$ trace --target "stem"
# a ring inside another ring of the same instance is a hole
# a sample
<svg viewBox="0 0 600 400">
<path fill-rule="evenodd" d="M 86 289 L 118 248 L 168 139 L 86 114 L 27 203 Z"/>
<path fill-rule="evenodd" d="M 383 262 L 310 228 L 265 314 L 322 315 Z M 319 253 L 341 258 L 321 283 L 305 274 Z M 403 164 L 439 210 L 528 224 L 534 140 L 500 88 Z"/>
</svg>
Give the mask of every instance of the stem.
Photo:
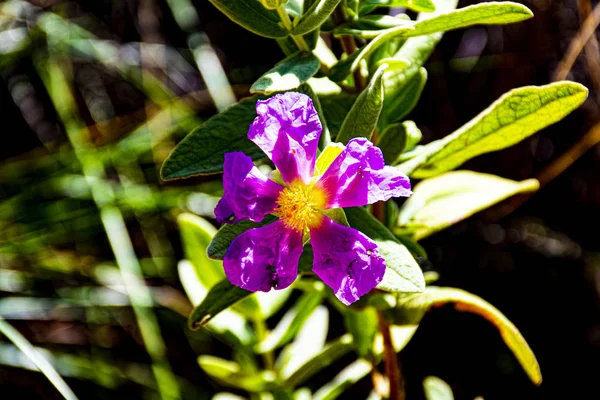
<svg viewBox="0 0 600 400">
<path fill-rule="evenodd" d="M 378 310 L 379 328 L 383 336 L 384 354 L 384 358 L 385 372 L 389 380 L 389 400 L 405 400 L 405 394 L 401 371 L 396 353 L 392 341 L 390 327 L 385 321 L 383 315 Z"/>
<path fill-rule="evenodd" d="M 343 50 L 346 55 L 349 56 L 354 53 L 357 49 L 356 43 L 354 39 L 351 35 L 342 35 L 339 39 Z M 366 87 L 367 83 L 365 77 L 361 74 L 361 69 L 359 66 L 353 73 L 355 85 L 357 92 L 361 92 Z M 340 5 L 334 10 L 333 17 L 334 22 L 336 25 L 340 25 L 346 22 L 345 17 Z"/>
<path fill-rule="evenodd" d="M 267 330 L 265 322 L 262 318 L 257 318 L 253 320 L 258 341 L 263 341 L 267 335 Z M 265 369 L 272 370 L 274 369 L 274 356 L 272 350 L 270 350 L 262 354 L 262 357 L 265 365 Z"/>
<path fill-rule="evenodd" d="M 287 30 L 291 32 L 293 28 L 291 20 L 284 7 L 280 5 L 277 9 L 277 12 L 284 26 Z M 307 43 L 301 35 L 294 35 L 290 35 L 300 49 L 304 51 L 310 52 L 311 50 Z"/>
</svg>

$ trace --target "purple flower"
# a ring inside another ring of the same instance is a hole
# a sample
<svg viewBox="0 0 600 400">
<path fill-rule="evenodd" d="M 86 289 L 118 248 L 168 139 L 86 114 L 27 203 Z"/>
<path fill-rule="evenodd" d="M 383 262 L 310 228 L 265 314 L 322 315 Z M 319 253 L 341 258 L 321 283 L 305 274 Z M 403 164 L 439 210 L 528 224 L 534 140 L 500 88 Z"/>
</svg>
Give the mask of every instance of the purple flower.
<svg viewBox="0 0 600 400">
<path fill-rule="evenodd" d="M 224 160 L 224 195 L 214 211 L 219 222 L 231 223 L 244 219 L 260 222 L 268 213 L 280 217 L 277 221 L 265 226 L 248 230 L 234 239 L 224 257 L 224 270 L 231 283 L 250 291 L 266 291 L 286 288 L 296 279 L 298 264 L 303 248 L 303 235 L 309 231 L 314 254 L 313 272 L 332 288 L 339 300 L 348 306 L 372 289 L 382 280 L 386 266 L 376 244 L 364 234 L 352 228 L 338 224 L 323 214 L 325 209 L 362 206 L 400 196 L 409 196 L 411 192 L 409 179 L 393 167 L 385 166 L 382 151 L 365 138 L 353 138 L 322 175 L 316 175 L 315 170 L 317 147 L 322 128 L 317 114 L 309 97 L 301 93 L 287 92 L 257 103 L 256 108 L 258 115 L 250 127 L 248 137 L 262 149 L 278 168 L 285 186 L 280 185 L 266 177 L 253 165 L 252 160 L 241 152 L 227 153 Z"/>
</svg>

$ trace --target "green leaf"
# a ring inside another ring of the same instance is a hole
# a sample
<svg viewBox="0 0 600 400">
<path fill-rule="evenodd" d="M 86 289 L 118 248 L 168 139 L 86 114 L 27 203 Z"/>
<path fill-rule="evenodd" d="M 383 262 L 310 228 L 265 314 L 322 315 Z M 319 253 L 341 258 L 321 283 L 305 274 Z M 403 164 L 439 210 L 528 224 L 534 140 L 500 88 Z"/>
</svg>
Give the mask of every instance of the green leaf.
<svg viewBox="0 0 600 400">
<path fill-rule="evenodd" d="M 459 289 L 434 287 L 428 287 L 423 294 L 411 295 L 398 299 L 398 305 L 396 309 L 396 314 L 391 316 L 395 320 L 401 319 L 401 323 L 418 324 L 427 311 L 448 303 L 454 303 L 457 311 L 470 312 L 479 315 L 487 320 L 497 328 L 506 345 L 510 348 L 521 365 L 532 381 L 537 385 L 541 384 L 542 378 L 538 363 L 532 351 L 519 331 L 500 311 L 490 304 L 477 296 Z"/>
<path fill-rule="evenodd" d="M 347 366 L 328 383 L 315 392 L 314 396 L 311 398 L 314 400 L 335 400 L 346 390 L 366 376 L 372 371 L 373 367 L 370 362 L 363 360 L 357 360 Z"/>
<path fill-rule="evenodd" d="M 222 171 L 223 167 L 224 154 L 228 152 L 241 151 L 255 160 L 264 156 L 263 152 L 247 138 L 248 128 L 256 116 L 255 106 L 257 101 L 265 97 L 254 96 L 243 100 L 206 121 L 182 140 L 172 152 L 162 166 L 161 171 L 161 176 L 163 180 L 186 178 L 191 176 L 216 173 Z"/>
<path fill-rule="evenodd" d="M 344 315 L 344 320 L 347 330 L 352 336 L 355 349 L 360 358 L 368 358 L 371 354 L 376 333 L 378 332 L 378 318 L 376 309 L 371 307 L 367 307 L 363 309 L 356 311 L 348 309 L 348 310 Z"/>
<path fill-rule="evenodd" d="M 350 139 L 358 137 L 364 137 L 370 139 L 377 126 L 377 122 L 383 105 L 384 90 L 382 81 L 383 73 L 388 67 L 388 64 L 383 64 L 377 70 L 371 79 L 366 89 L 359 95 L 342 124 L 337 140 L 343 144 L 347 144 Z"/>
<path fill-rule="evenodd" d="M 265 8 L 266 8 L 270 10 L 275 10 L 279 7 L 286 4 L 289 0 L 259 0 Z"/>
<path fill-rule="evenodd" d="M 380 46 L 390 39 L 400 36 L 405 36 L 407 32 L 415 29 L 412 25 L 405 24 L 405 25 L 400 26 L 383 31 L 370 42 L 346 58 L 336 63 L 330 72 L 330 79 L 337 82 L 342 81 L 350 74 L 360 66 L 360 62 L 371 54 Z"/>
<path fill-rule="evenodd" d="M 529 86 L 513 90 L 507 93 L 468 123 L 443 139 L 428 144 L 423 152 L 416 157 L 399 166 L 404 172 L 416 178 L 430 177 L 455 168 L 473 157 L 514 145 L 543 128 L 562 119 L 584 102 L 588 94 L 588 89 L 577 83 L 565 81 L 542 86 Z"/>
<path fill-rule="evenodd" d="M 318 0 L 299 18 L 294 21 L 294 27 L 292 30 L 292 35 L 302 35 L 312 31 L 320 27 L 327 19 L 341 0 Z"/>
<path fill-rule="evenodd" d="M 313 312 L 322 301 L 322 297 L 312 292 L 309 292 L 302 295 L 291 309 L 287 311 L 278 324 L 275 329 L 271 331 L 263 341 L 257 344 L 256 349 L 257 353 L 263 353 L 272 351 L 292 340 Z"/>
<path fill-rule="evenodd" d="M 381 31 L 400 26 L 413 24 L 409 20 L 387 15 L 369 15 L 360 18 L 356 21 L 343 24 L 335 28 L 333 32 L 334 36 L 349 35 L 357 36 L 367 39 L 372 39 L 379 35 Z"/>
<path fill-rule="evenodd" d="M 316 28 L 307 33 L 302 36 L 308 45 L 310 49 L 315 49 L 317 45 L 320 35 L 321 27 Z M 303 0 L 303 14 L 306 14 L 315 3 L 320 0 Z"/>
<path fill-rule="evenodd" d="M 227 343 L 234 346 L 239 345 L 246 346 L 255 339 L 253 334 L 245 320 L 241 315 L 229 309 L 225 309 L 205 325 L 210 331 L 219 335 Z M 186 260 L 183 260 L 178 263 L 178 272 L 180 281 L 188 297 L 194 306 L 200 304 L 205 298 L 209 291 L 198 278 L 194 266 Z"/>
<path fill-rule="evenodd" d="M 326 346 L 322 352 L 305 363 L 283 382 L 282 386 L 286 388 L 292 388 L 297 387 L 308 379 L 322 370 L 352 350 L 352 339 L 350 335 L 346 334 Z"/>
<path fill-rule="evenodd" d="M 501 24 L 508 24 L 521 21 L 533 17 L 531 10 L 522 4 L 511 2 L 492 2 L 488 3 L 481 3 L 466 7 L 432 18 L 415 23 L 415 30 L 409 33 L 409 36 L 420 36 L 443 31 L 447 31 L 480 24 L 492 25 Z"/>
<path fill-rule="evenodd" d="M 437 177 L 425 180 L 416 185 L 413 195 L 406 201 L 401 209 L 398 221 L 401 231 L 409 232 L 415 240 L 419 240 L 456 223 L 490 206 L 518 193 L 530 192 L 538 189 L 539 185 L 538 181 L 534 179 L 517 182 L 492 175 L 467 171 L 453 171 Z"/>
<path fill-rule="evenodd" d="M 276 216 L 268 215 L 259 223 L 248 220 L 244 220 L 234 224 L 225 224 L 219 229 L 208 247 L 207 252 L 208 257 L 217 260 L 223 260 L 225 254 L 231 243 L 237 236 L 246 231 L 253 228 L 264 226 L 276 220 Z"/>
<path fill-rule="evenodd" d="M 532 17 L 533 15 L 529 9 L 521 4 L 509 2 L 499 2 L 495 3 L 483 3 L 467 7 L 417 22 L 412 25 L 404 25 L 388 29 L 384 31 L 376 37 L 368 44 L 347 58 L 339 62 L 332 68 L 330 77 L 335 81 L 341 81 L 356 69 L 361 61 L 389 39 L 396 37 L 410 37 L 421 36 L 479 24 L 506 24 L 521 21 Z"/>
<path fill-rule="evenodd" d="M 209 0 L 213 5 L 226 15 L 234 22 L 242 26 L 248 30 L 256 34 L 267 37 L 273 38 L 286 37 L 289 33 L 283 26 L 278 15 L 275 11 L 269 10 L 262 6 L 261 3 L 255 0 Z"/>
<path fill-rule="evenodd" d="M 217 233 L 217 229 L 207 221 L 200 217 L 193 214 L 185 213 L 179 215 L 177 220 L 180 230 L 185 258 L 191 262 L 198 277 L 205 287 L 211 287 L 225 278 L 222 265 L 221 263 L 208 258 L 206 251 L 212 240 L 213 236 Z"/>
<path fill-rule="evenodd" d="M 341 93 L 343 94 L 320 97 L 321 104 L 327 123 L 330 132 L 333 138 L 338 134 L 345 118 L 355 102 L 357 98 L 357 94 L 353 94 Z"/>
<path fill-rule="evenodd" d="M 270 390 L 275 379 L 275 375 L 270 371 L 265 371 L 260 374 L 243 371 L 241 367 L 238 363 L 209 355 L 203 355 L 198 357 L 198 363 L 203 371 L 224 385 L 231 386 L 251 392 L 257 392 Z"/>
<path fill-rule="evenodd" d="M 378 140 L 377 145 L 382 151 L 386 165 L 394 165 L 402 153 L 415 147 L 420 140 L 422 136 L 421 132 L 413 121 L 404 121 L 406 122 L 393 124 L 388 126 Z"/>
<path fill-rule="evenodd" d="M 410 341 L 414 335 L 419 325 L 415 324 L 411 325 L 396 326 L 394 325 L 390 326 L 392 341 L 394 349 L 397 353 L 403 350 Z M 373 353 L 380 358 L 383 356 L 384 352 L 383 338 L 381 334 L 382 333 L 378 333 L 375 339 L 373 349 Z"/>
<path fill-rule="evenodd" d="M 194 330 L 198 329 L 200 325 L 204 325 L 217 315 L 217 314 L 250 295 L 252 292 L 246 290 L 238 287 L 231 284 L 228 279 L 224 280 L 212 287 L 206 297 L 193 311 L 189 318 L 188 323 L 190 329 Z"/>
<path fill-rule="evenodd" d="M 300 51 L 284 59 L 257 80 L 250 89 L 250 93 L 260 93 L 268 95 L 280 91 L 286 91 L 296 89 L 304 83 L 318 71 L 320 66 L 319 60 L 310 52 Z"/>
<path fill-rule="evenodd" d="M 344 19 L 348 21 L 352 21 L 358 18 L 359 12 L 360 2 L 362 1 L 358 0 L 343 0 L 342 3 L 342 10 L 344 15 Z"/>
<path fill-rule="evenodd" d="M 436 8 L 434 3 L 430 0 L 367 0 L 362 3 L 366 6 L 389 7 L 400 7 L 409 9 L 418 12 L 433 12 Z"/>
<path fill-rule="evenodd" d="M 5 336 L 29 359 L 60 393 L 66 400 L 77 400 L 77 397 L 54 367 L 20 332 L 7 322 L 0 315 L 0 332 Z"/>
<path fill-rule="evenodd" d="M 427 81 L 428 74 L 426 68 L 420 67 L 407 80 L 404 84 L 391 94 L 394 97 L 388 102 L 384 102 L 384 109 L 380 121 L 380 126 L 386 126 L 392 122 L 400 120 L 409 114 L 417 104 Z M 395 70 L 402 74 L 405 68 L 396 68 Z"/>
<path fill-rule="evenodd" d="M 426 400 L 454 400 L 453 392 L 450 386 L 446 382 L 439 378 L 433 376 L 429 376 L 424 379 L 423 384 Z"/>
<path fill-rule="evenodd" d="M 359 207 L 345 209 L 346 215 L 351 226 L 362 232 L 374 241 L 378 246 L 381 256 L 385 259 L 387 268 L 382 281 L 376 288 L 391 292 L 423 292 L 425 284 L 422 272 L 419 266 L 406 247 L 399 242 L 394 235 L 370 214 L 365 208 Z"/>
<path fill-rule="evenodd" d="M 294 342 L 284 348 L 277 360 L 275 368 L 281 378 L 285 379 L 293 374 L 300 367 L 314 357 L 315 357 L 324 349 L 329 326 L 329 312 L 325 306 L 321 305 L 312 312 L 307 320 L 302 325 Z"/>
</svg>

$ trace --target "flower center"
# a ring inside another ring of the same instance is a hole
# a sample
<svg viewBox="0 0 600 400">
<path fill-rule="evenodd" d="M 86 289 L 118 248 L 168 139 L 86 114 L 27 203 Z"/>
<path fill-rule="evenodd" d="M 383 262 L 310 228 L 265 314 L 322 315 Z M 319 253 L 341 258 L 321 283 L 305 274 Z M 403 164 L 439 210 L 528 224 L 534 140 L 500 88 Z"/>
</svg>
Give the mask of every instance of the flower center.
<svg viewBox="0 0 600 400">
<path fill-rule="evenodd" d="M 301 182 L 297 182 L 282 190 L 277 201 L 278 206 L 276 213 L 287 227 L 296 231 L 301 232 L 308 227 L 315 227 L 321 224 L 323 215 L 320 210 L 322 210 L 326 204 L 326 198 L 325 193 L 321 189 L 306 185 Z"/>
</svg>

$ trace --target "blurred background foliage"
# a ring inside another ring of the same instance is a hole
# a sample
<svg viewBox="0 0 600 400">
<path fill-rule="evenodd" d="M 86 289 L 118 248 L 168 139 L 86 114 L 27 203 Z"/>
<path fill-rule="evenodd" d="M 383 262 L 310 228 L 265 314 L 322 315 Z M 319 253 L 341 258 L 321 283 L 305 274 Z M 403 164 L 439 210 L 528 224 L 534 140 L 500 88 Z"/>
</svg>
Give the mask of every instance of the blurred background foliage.
<svg viewBox="0 0 600 400">
<path fill-rule="evenodd" d="M 275 41 L 245 32 L 204 0 L 105 0 L 76 2 L 32 0 L 0 2 L 0 92 L 3 141 L 0 152 L 0 323 L 16 327 L 16 335 L 42 351 L 81 399 L 156 398 L 158 392 L 181 391 L 183 398 L 208 399 L 221 387 L 202 372 L 197 361 L 198 354 L 210 354 L 229 358 L 230 349 L 201 330 L 192 332 L 185 325 L 191 306 L 177 275 L 177 261 L 184 257 L 176 218 L 185 211 L 210 218 L 221 188 L 217 177 L 203 177 L 167 183 L 159 181 L 158 169 L 175 145 L 202 121 L 248 94 L 250 84 L 284 56 Z M 600 245 L 596 228 L 600 225 L 600 158 L 599 135 L 600 55 L 595 31 L 600 13 L 591 0 L 524 0 L 536 18 L 515 25 L 478 27 L 447 33 L 426 66 L 430 75 L 420 102 L 410 115 L 424 134 L 424 143 L 446 136 L 512 88 L 568 77 L 591 88 L 587 103 L 566 118 L 514 147 L 467 162 L 465 169 L 492 173 L 519 181 L 536 176 L 544 186 L 536 195 L 512 199 L 422 241 L 430 258 L 421 267 L 439 274 L 438 285 L 459 287 L 483 297 L 498 308 L 518 326 L 538 358 L 545 380 L 538 389 L 530 382 L 493 327 L 474 315 L 457 313 L 448 307 L 425 317 L 410 344 L 400 353 L 408 398 L 423 398 L 424 378 L 434 374 L 450 384 L 456 399 L 561 398 L 597 398 L 600 348 Z M 12 342 L 2 337 L 0 344 L 0 389 L 6 397 L 58 399 L 61 395 Z M 313 380 L 315 389 L 330 380 L 348 360 L 342 359 Z M 368 376 L 345 398 L 366 398 L 370 385 Z M 330 335 L 342 333 L 341 315 L 331 312 Z M 580 39 L 586 29 L 592 33 L 585 47 Z M 273 328 L 280 315 L 266 321 Z M 477 2 L 460 0 L 459 8 Z"/>
</svg>

